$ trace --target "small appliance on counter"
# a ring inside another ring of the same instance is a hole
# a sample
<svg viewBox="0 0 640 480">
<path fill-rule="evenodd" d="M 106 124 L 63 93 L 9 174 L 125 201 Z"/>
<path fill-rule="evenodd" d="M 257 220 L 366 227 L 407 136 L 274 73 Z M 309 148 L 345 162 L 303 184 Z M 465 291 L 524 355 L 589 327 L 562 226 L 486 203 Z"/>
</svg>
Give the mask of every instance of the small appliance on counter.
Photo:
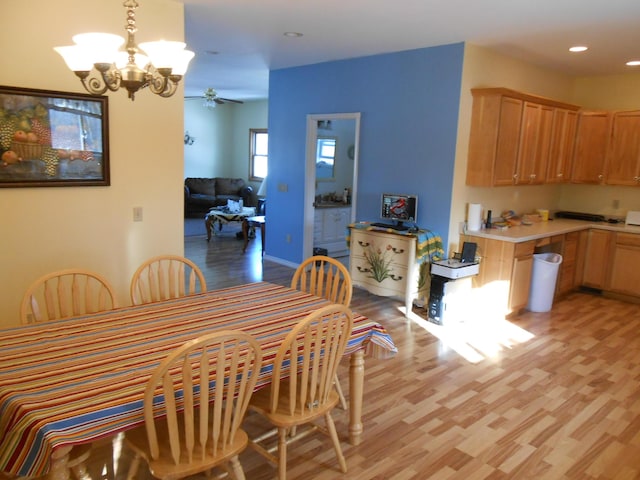
<svg viewBox="0 0 640 480">
<path fill-rule="evenodd" d="M 628 211 L 626 216 L 625 223 L 626 225 L 635 226 L 640 226 L 640 211 Z"/>
</svg>

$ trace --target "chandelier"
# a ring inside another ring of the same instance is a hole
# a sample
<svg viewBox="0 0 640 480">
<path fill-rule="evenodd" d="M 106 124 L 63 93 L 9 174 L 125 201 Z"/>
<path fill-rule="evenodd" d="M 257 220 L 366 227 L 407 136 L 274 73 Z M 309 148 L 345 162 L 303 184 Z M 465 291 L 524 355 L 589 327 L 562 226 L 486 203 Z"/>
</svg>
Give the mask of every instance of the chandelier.
<svg viewBox="0 0 640 480">
<path fill-rule="evenodd" d="M 128 96 L 133 102 L 135 93 L 139 90 L 148 87 L 151 92 L 162 97 L 170 97 L 176 92 L 178 83 L 182 78 L 194 53 L 185 49 L 186 44 L 182 42 L 164 41 L 147 42 L 136 45 L 135 34 L 137 30 L 135 18 L 135 9 L 139 7 L 136 0 L 126 0 L 122 3 L 127 12 L 126 30 L 127 36 L 125 51 L 118 50 L 125 41 L 121 36 L 105 33 L 86 33 L 73 36 L 74 45 L 53 48 L 64 58 L 67 65 L 81 81 L 84 87 L 92 95 L 103 95 L 107 90 L 116 91 L 122 87 L 128 91 Z M 94 68 L 100 75 L 90 76 Z"/>
</svg>

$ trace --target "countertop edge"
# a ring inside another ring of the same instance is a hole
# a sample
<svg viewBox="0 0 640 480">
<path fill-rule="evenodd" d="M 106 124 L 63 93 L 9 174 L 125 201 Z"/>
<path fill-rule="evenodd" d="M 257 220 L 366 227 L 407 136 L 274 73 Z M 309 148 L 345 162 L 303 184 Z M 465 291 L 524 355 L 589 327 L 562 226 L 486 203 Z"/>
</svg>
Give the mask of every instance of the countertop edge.
<svg viewBox="0 0 640 480">
<path fill-rule="evenodd" d="M 624 224 L 611 224 L 600 222 L 591 222 L 579 220 L 559 219 L 556 219 L 545 222 L 541 222 L 530 225 L 524 225 L 515 227 L 511 227 L 506 230 L 493 229 L 489 230 L 467 231 L 460 234 L 463 236 L 472 236 L 515 243 L 519 243 L 543 238 L 551 236 L 564 234 L 593 228 L 596 229 L 627 233 L 640 234 L 640 226 L 631 226 Z"/>
</svg>

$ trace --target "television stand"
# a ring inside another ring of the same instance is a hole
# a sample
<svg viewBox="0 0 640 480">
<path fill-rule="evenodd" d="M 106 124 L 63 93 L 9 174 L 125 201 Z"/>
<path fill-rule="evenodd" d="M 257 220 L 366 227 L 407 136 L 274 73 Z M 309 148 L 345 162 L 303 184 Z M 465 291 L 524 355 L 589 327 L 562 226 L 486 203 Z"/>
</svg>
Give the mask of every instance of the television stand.
<svg viewBox="0 0 640 480">
<path fill-rule="evenodd" d="M 375 227 L 391 229 L 398 231 L 405 231 L 409 229 L 409 227 L 399 222 L 392 224 L 383 223 L 377 222 L 373 222 L 375 223 L 371 223 L 371 226 Z"/>
</svg>

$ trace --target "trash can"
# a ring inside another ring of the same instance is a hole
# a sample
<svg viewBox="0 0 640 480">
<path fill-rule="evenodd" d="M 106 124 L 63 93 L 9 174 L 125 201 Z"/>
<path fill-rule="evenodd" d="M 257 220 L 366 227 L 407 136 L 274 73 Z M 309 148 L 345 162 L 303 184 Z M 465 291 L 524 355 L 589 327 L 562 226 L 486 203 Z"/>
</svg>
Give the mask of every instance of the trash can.
<svg viewBox="0 0 640 480">
<path fill-rule="evenodd" d="M 541 253 L 534 254 L 532 275 L 527 309 L 533 312 L 547 312 L 551 310 L 556 284 L 559 267 L 562 262 L 562 256 L 556 253 Z"/>
</svg>

